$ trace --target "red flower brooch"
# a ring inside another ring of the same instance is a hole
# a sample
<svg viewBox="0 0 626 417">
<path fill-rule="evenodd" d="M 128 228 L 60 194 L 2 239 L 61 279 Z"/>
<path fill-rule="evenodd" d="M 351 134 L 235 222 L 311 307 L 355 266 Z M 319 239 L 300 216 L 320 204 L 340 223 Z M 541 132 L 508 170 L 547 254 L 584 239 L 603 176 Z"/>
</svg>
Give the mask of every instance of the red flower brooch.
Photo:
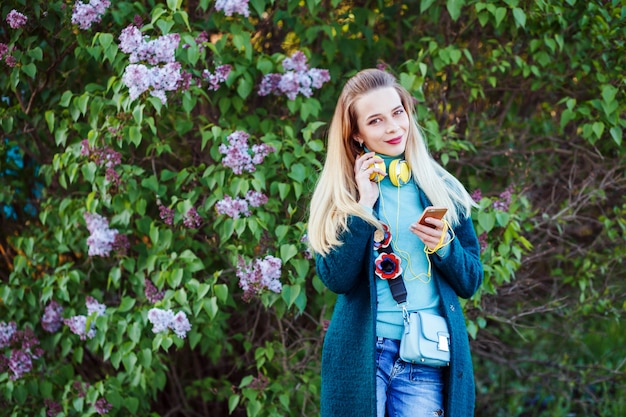
<svg viewBox="0 0 626 417">
<path fill-rule="evenodd" d="M 390 243 L 392 238 L 391 233 L 389 228 L 386 224 L 382 223 L 383 230 L 377 229 L 374 234 L 374 243 L 373 245 L 375 250 L 378 250 L 382 248 L 386 248 Z"/>
<path fill-rule="evenodd" d="M 401 259 L 393 253 L 380 253 L 375 262 L 375 273 L 382 279 L 394 279 L 398 277 L 402 274 Z"/>
</svg>

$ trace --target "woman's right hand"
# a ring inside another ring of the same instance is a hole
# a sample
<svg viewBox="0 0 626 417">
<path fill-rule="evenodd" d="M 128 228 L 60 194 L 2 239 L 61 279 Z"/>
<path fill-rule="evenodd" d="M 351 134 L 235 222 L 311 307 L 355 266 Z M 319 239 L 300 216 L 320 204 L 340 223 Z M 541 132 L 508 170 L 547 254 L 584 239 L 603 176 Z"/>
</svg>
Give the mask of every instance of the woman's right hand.
<svg viewBox="0 0 626 417">
<path fill-rule="evenodd" d="M 381 158 L 376 156 L 374 152 L 368 152 L 358 157 L 355 161 L 354 171 L 356 184 L 359 192 L 359 203 L 371 208 L 373 207 L 379 195 L 379 188 L 377 182 L 370 179 L 371 174 L 378 174 L 382 176 L 388 175 L 374 164 L 383 162 Z"/>
</svg>

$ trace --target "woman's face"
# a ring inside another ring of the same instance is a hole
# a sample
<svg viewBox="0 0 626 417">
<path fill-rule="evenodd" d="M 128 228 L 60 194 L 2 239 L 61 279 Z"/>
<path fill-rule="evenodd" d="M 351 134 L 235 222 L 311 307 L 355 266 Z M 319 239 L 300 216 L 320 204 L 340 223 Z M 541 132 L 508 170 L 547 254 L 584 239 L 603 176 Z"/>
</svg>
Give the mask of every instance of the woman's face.
<svg viewBox="0 0 626 417">
<path fill-rule="evenodd" d="M 405 151 L 409 126 L 409 118 L 401 102 L 400 96 L 393 87 L 383 87 L 371 91 L 365 94 L 354 103 L 357 120 L 358 133 L 354 135 L 355 140 L 362 142 L 367 149 L 374 152 L 390 156 L 398 156 Z"/>
</svg>

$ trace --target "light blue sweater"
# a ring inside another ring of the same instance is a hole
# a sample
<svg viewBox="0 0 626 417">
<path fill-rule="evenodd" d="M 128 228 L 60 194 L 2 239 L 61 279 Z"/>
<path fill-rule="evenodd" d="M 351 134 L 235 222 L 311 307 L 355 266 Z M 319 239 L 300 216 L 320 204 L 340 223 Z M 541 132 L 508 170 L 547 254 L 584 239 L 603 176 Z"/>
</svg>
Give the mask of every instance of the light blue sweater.
<svg viewBox="0 0 626 417">
<path fill-rule="evenodd" d="M 395 253 L 402 259 L 403 278 L 407 291 L 407 310 L 412 311 L 421 310 L 432 314 L 441 315 L 439 307 L 440 299 L 435 283 L 428 275 L 428 263 L 427 256 L 424 252 L 424 245 L 417 235 L 409 231 L 409 226 L 418 220 L 424 208 L 420 201 L 418 188 L 414 180 L 399 187 L 395 186 L 387 176 L 380 183 L 380 196 L 378 202 L 378 218 L 390 228 L 392 239 L 391 244 Z M 403 332 L 403 323 L 402 310 L 393 298 L 387 280 L 376 277 L 377 299 L 377 311 L 376 336 L 400 340 Z M 389 172 L 389 163 L 395 158 L 380 155 L 376 155 L 382 157 Z M 378 255 L 375 251 L 374 258 Z"/>
</svg>

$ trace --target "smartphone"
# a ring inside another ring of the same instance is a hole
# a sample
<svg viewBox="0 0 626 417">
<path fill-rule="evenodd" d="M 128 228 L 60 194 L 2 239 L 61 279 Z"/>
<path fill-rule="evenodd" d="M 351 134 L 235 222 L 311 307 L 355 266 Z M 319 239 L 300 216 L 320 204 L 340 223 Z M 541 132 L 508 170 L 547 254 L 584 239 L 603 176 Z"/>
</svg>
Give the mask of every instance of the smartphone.
<svg viewBox="0 0 626 417">
<path fill-rule="evenodd" d="M 419 224 L 425 225 L 435 229 L 435 226 L 425 221 L 426 218 L 431 217 L 436 218 L 441 220 L 447 212 L 447 208 L 443 207 L 426 207 L 419 220 Z"/>
</svg>

